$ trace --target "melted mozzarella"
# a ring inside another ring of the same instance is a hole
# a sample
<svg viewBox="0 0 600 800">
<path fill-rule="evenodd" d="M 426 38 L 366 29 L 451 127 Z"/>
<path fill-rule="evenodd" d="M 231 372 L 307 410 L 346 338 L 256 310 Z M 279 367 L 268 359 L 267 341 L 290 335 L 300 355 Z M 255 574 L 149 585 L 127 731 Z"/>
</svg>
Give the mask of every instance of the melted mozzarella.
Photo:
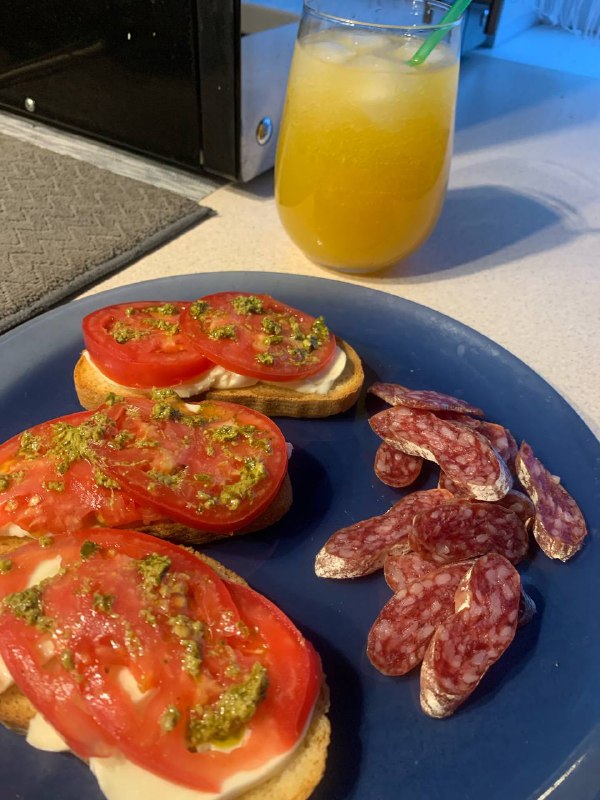
<svg viewBox="0 0 600 800">
<path fill-rule="evenodd" d="M 240 388 L 253 385 L 257 383 L 255 379 L 233 373 L 220 366 L 216 365 L 209 370 L 192 379 L 171 387 L 180 397 L 185 398 L 200 394 L 212 388 L 219 389 L 225 389 Z M 104 381 L 110 385 L 112 391 L 117 394 L 125 392 L 133 388 L 118 383 L 105 376 L 91 358 L 87 350 L 84 350 L 82 354 L 92 368 L 102 374 Z"/>
<path fill-rule="evenodd" d="M 218 365 L 194 379 L 171 387 L 181 398 L 187 398 L 202 393 L 211 389 L 233 389 L 251 386 L 259 383 L 254 379 L 226 370 Z M 265 384 L 281 387 L 302 393 L 309 393 L 326 394 L 343 371 L 346 363 L 346 353 L 336 346 L 333 357 L 326 367 L 311 377 L 299 380 L 279 382 L 271 381 L 264 381 Z M 101 373 L 104 379 L 116 394 L 126 392 L 134 388 L 119 384 L 106 377 L 94 363 L 89 355 L 88 351 L 84 350 L 82 354 L 93 369 Z"/>
<path fill-rule="evenodd" d="M 0 656 L 0 693 L 6 691 L 14 682 L 13 678 L 6 665 L 3 659 Z"/>
<path fill-rule="evenodd" d="M 183 800 L 227 800 L 236 796 L 241 792 L 263 781 L 281 769 L 297 748 L 295 747 L 272 759 L 260 768 L 235 774 L 225 781 L 221 793 L 203 792 L 179 785 L 160 777 L 129 761 L 120 755 L 107 758 L 91 758 L 89 764 L 107 800 Z"/>
<path fill-rule="evenodd" d="M 10 522 L 5 525 L 0 527 L 0 536 L 6 536 L 20 538 L 33 538 L 30 533 L 25 530 L 15 523 Z"/>
<path fill-rule="evenodd" d="M 117 681 L 134 703 L 139 702 L 147 693 L 140 690 L 140 689 L 134 676 L 130 670 L 126 668 L 121 668 L 117 675 Z"/>
<path fill-rule="evenodd" d="M 38 749 L 51 752 L 61 752 L 68 751 L 69 748 L 65 741 L 55 728 L 38 712 L 30 721 L 26 738 L 27 743 Z"/>
<path fill-rule="evenodd" d="M 62 564 L 62 559 L 60 555 L 53 557 L 54 558 L 45 559 L 38 564 L 33 571 L 28 581 L 27 588 L 29 588 L 38 584 L 44 580 L 55 576 L 60 571 Z"/>
</svg>

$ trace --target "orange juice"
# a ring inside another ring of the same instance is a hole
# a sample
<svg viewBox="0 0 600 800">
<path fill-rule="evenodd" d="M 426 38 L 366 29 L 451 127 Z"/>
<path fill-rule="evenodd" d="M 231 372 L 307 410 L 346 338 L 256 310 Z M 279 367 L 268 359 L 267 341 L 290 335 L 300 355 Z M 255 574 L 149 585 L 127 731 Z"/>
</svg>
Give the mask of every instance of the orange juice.
<svg viewBox="0 0 600 800">
<path fill-rule="evenodd" d="M 424 40 L 366 31 L 332 29 L 309 35 L 297 42 L 290 74 L 276 162 L 276 199 L 280 218 L 289 236 L 309 258 L 323 265 L 350 272 L 373 271 L 395 263 L 419 247 L 434 228 L 444 200 L 451 157 L 458 72 L 458 55 L 440 43 L 421 67 L 410 67 L 406 62 Z"/>
</svg>

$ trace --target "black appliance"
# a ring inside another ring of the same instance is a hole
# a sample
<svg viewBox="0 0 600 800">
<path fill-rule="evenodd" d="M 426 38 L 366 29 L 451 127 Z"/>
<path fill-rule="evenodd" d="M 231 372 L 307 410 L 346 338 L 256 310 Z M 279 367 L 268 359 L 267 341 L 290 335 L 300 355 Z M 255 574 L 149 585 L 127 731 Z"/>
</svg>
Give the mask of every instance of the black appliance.
<svg viewBox="0 0 600 800">
<path fill-rule="evenodd" d="M 299 16 L 261 5 L 228 0 L 1 0 L 0 5 L 0 108 L 116 145 L 195 172 L 206 171 L 244 182 L 273 166 L 276 142 L 287 78 Z M 490 33 L 500 0 L 472 3 L 465 25 L 464 50 L 482 44 Z"/>
</svg>

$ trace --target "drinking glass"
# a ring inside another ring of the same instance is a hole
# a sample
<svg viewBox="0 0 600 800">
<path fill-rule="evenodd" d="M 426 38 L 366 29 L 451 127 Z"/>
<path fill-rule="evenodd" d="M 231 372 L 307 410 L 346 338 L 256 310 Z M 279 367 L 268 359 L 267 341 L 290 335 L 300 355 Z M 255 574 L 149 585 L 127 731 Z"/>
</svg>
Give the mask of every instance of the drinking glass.
<svg viewBox="0 0 600 800">
<path fill-rule="evenodd" d="M 292 240 L 310 259 L 324 266 L 348 273 L 374 272 L 403 260 L 426 240 L 436 224 L 444 201 L 451 158 L 460 55 L 461 21 L 442 26 L 445 36 L 421 65 L 412 66 L 408 62 L 431 32 L 440 29 L 440 20 L 450 6 L 438 0 L 305 0 L 289 78 L 275 167 L 275 198 L 281 222 Z"/>
</svg>

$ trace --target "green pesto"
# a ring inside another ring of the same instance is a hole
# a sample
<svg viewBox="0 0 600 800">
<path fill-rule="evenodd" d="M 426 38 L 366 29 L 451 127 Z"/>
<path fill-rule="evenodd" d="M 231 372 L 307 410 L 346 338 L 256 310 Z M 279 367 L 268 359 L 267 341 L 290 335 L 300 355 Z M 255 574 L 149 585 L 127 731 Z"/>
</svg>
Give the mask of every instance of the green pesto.
<svg viewBox="0 0 600 800">
<path fill-rule="evenodd" d="M 236 339 L 236 330 L 234 324 L 229 323 L 213 329 L 208 333 L 209 338 L 214 340 L 231 339 Z"/>
<path fill-rule="evenodd" d="M 45 549 L 51 547 L 54 542 L 54 537 L 49 534 L 42 536 L 38 539 L 38 543 L 40 547 Z"/>
<path fill-rule="evenodd" d="M 174 316 L 179 314 L 180 308 L 174 304 L 166 302 L 160 305 L 154 306 L 150 306 L 146 308 L 142 309 L 143 313 L 155 313 L 164 316 Z"/>
<path fill-rule="evenodd" d="M 320 344 L 322 344 L 329 339 L 330 332 L 325 322 L 323 316 L 320 316 L 313 321 L 311 328 L 311 333 L 316 337 Z"/>
<path fill-rule="evenodd" d="M 5 473 L 0 476 L 0 492 L 7 491 L 14 482 L 18 483 L 22 480 L 25 475 L 25 472 L 20 470 L 10 473 Z"/>
<path fill-rule="evenodd" d="M 104 404 L 109 407 L 113 407 L 114 405 L 119 403 L 123 401 L 125 397 L 115 394 L 114 392 L 110 392 L 105 396 Z"/>
<path fill-rule="evenodd" d="M 172 731 L 177 725 L 180 719 L 181 715 L 178 709 L 174 706 L 168 706 L 164 711 L 160 718 L 160 726 L 163 731 L 168 732 Z"/>
<path fill-rule="evenodd" d="M 208 743 L 221 741 L 240 736 L 243 732 L 244 727 L 254 715 L 260 702 L 265 696 L 268 685 L 267 669 L 256 661 L 245 681 L 234 684 L 224 691 L 218 700 L 208 706 L 196 706 L 191 710 L 188 725 L 187 736 L 189 748 L 195 750 Z"/>
<path fill-rule="evenodd" d="M 101 551 L 101 547 L 96 543 L 90 540 L 85 540 L 82 544 L 80 548 L 80 555 L 82 559 L 86 560 L 90 558 L 100 551 Z"/>
<path fill-rule="evenodd" d="M 270 353 L 266 352 L 261 352 L 263 353 L 258 353 L 255 357 L 256 362 L 262 365 L 266 365 L 270 366 L 274 364 L 275 360 L 274 356 Z"/>
<path fill-rule="evenodd" d="M 259 459 L 253 457 L 249 457 L 245 459 L 239 474 L 238 481 L 234 483 L 224 487 L 219 496 L 219 502 L 230 510 L 234 510 L 238 508 L 242 500 L 251 496 L 254 488 L 260 481 L 267 477 L 267 471 L 263 462 Z"/>
<path fill-rule="evenodd" d="M 109 613 L 112 609 L 116 598 L 114 595 L 97 592 L 94 592 L 92 600 L 93 607 L 98 611 L 104 613 Z"/>
<path fill-rule="evenodd" d="M 216 498 L 212 495 L 204 491 L 200 490 L 196 493 L 196 498 L 198 502 L 196 509 L 199 513 L 214 507 L 217 502 Z"/>
<path fill-rule="evenodd" d="M 153 626 L 157 624 L 157 619 L 155 615 L 150 610 L 146 608 L 142 608 L 139 612 L 140 618 L 144 620 L 148 624 Z"/>
<path fill-rule="evenodd" d="M 280 322 L 273 319 L 269 317 L 264 317 L 261 322 L 261 327 L 264 332 L 270 335 L 280 335 L 282 332 L 282 326 Z"/>
<path fill-rule="evenodd" d="M 60 660 L 61 665 L 67 670 L 70 671 L 74 670 L 75 666 L 72 650 L 66 650 L 61 653 L 59 661 Z"/>
<path fill-rule="evenodd" d="M 120 488 L 119 482 L 113 478 L 107 475 L 101 470 L 97 467 L 94 467 L 93 472 L 94 481 L 97 486 L 108 489 L 115 490 Z"/>
<path fill-rule="evenodd" d="M 205 434 L 209 435 L 216 442 L 229 442 L 236 441 L 240 436 L 241 431 L 238 425 L 226 424 L 215 428 L 207 429 Z"/>
<path fill-rule="evenodd" d="M 107 415 L 101 412 L 97 412 L 85 422 L 76 426 L 62 421 L 52 424 L 52 443 L 49 451 L 58 462 L 57 467 L 59 473 L 63 474 L 67 471 L 71 464 L 81 458 L 90 458 L 90 442 L 99 442 L 106 436 L 107 430 L 115 424 Z"/>
<path fill-rule="evenodd" d="M 137 341 L 148 335 L 147 331 L 137 330 L 129 326 L 122 322 L 118 321 L 117 320 L 110 330 L 110 334 L 117 344 L 125 344 L 133 341 Z"/>
<path fill-rule="evenodd" d="M 133 307 L 128 307 L 125 311 L 126 316 L 130 317 L 136 315 L 140 310 Z"/>
<path fill-rule="evenodd" d="M 146 321 L 148 325 L 153 328 L 161 331 L 169 335 L 174 336 L 180 332 L 180 327 L 178 323 L 174 322 L 170 322 L 166 320 L 162 319 L 158 320 L 153 319 Z"/>
<path fill-rule="evenodd" d="M 283 342 L 283 335 L 268 335 L 270 336 L 265 336 L 263 340 L 263 344 L 268 347 L 279 344 Z"/>
<path fill-rule="evenodd" d="M 182 643 L 184 650 L 182 661 L 182 666 L 185 672 L 186 672 L 193 677 L 198 677 L 200 674 L 202 665 L 202 661 L 199 644 L 193 640 L 183 640 Z"/>
<path fill-rule="evenodd" d="M 41 438 L 26 430 L 20 437 L 20 442 L 19 455 L 25 456 L 27 458 L 33 458 L 37 456 L 41 447 Z"/>
<path fill-rule="evenodd" d="M 214 480 L 213 476 L 207 473 L 193 473 L 193 479 L 198 482 L 205 484 L 213 484 Z"/>
<path fill-rule="evenodd" d="M 241 315 L 264 314 L 264 309 L 263 302 L 259 297 L 252 295 L 249 296 L 239 295 L 231 301 L 235 311 Z"/>
<path fill-rule="evenodd" d="M 188 639 L 202 637 L 204 630 L 204 626 L 202 622 L 198 620 L 194 620 L 184 614 L 179 614 L 169 618 L 168 623 L 174 635 L 181 639 Z"/>
<path fill-rule="evenodd" d="M 171 566 L 171 560 L 166 556 L 160 555 L 157 553 L 151 553 L 138 561 L 136 566 L 141 577 L 143 586 L 146 591 L 150 591 L 157 588 Z"/>
<path fill-rule="evenodd" d="M 204 315 L 208 311 L 209 307 L 209 303 L 206 301 L 199 300 L 192 303 L 189 309 L 190 316 L 194 319 L 198 319 Z"/>
<path fill-rule="evenodd" d="M 161 401 L 170 400 L 179 401 L 180 398 L 174 390 L 167 387 L 162 388 L 153 388 L 150 394 L 151 398 L 155 401 Z"/>
<path fill-rule="evenodd" d="M 164 486 L 176 490 L 180 488 L 185 478 L 185 466 L 180 469 L 181 470 L 170 473 L 157 470 L 149 470 L 146 475 L 151 479 L 147 487 L 149 491 L 153 491 L 160 486 Z"/>
<path fill-rule="evenodd" d="M 13 566 L 13 563 L 11 559 L 6 558 L 4 559 L 0 559 L 0 574 L 4 574 L 10 572 Z"/>
<path fill-rule="evenodd" d="M 180 421 L 183 415 L 180 410 L 176 408 L 167 401 L 159 401 L 154 403 L 151 414 L 151 418 L 157 420 L 175 420 Z"/>
<path fill-rule="evenodd" d="M 288 321 L 290 328 L 292 338 L 296 340 L 302 340 L 305 335 L 300 326 L 297 320 L 293 317 L 289 317 Z"/>
<path fill-rule="evenodd" d="M 122 449 L 132 443 L 135 438 L 134 434 L 128 431 L 124 430 L 116 434 L 112 440 L 112 445 L 118 449 Z"/>
<path fill-rule="evenodd" d="M 141 438 L 143 439 L 138 439 L 134 441 L 133 447 L 140 449 L 147 448 L 155 448 L 160 446 L 160 442 L 156 440 L 146 439 L 148 438 Z"/>
<path fill-rule="evenodd" d="M 64 481 L 45 481 L 41 484 L 45 489 L 59 493 L 63 492 L 65 489 L 65 485 Z"/>
<path fill-rule="evenodd" d="M 40 586 L 33 586 L 22 591 L 13 593 L 6 596 L 2 602 L 2 606 L 13 614 L 17 618 L 23 620 L 26 624 L 34 626 L 42 630 L 49 630 L 52 626 L 52 621 L 44 615 L 42 599 L 42 591 Z"/>
</svg>

